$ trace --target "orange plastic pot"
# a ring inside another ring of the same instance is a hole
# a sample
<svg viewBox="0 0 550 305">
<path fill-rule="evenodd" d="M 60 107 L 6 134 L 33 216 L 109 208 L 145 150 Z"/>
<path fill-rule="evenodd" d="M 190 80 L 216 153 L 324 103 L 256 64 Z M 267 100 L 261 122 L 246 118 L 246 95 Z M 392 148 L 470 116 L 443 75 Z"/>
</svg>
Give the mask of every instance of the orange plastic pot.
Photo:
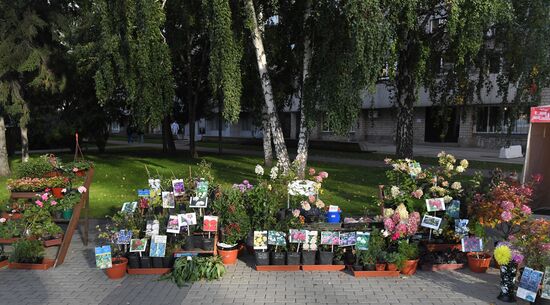
<svg viewBox="0 0 550 305">
<path fill-rule="evenodd" d="M 375 264 L 375 270 L 378 271 L 385 271 L 386 267 L 386 264 L 384 263 L 379 263 Z"/>
<path fill-rule="evenodd" d="M 387 270 L 390 271 L 397 271 L 398 269 L 397 264 L 389 263 L 387 265 Z"/>
<path fill-rule="evenodd" d="M 236 264 L 239 251 L 238 249 L 228 250 L 219 249 L 218 252 L 222 259 L 222 262 L 226 265 L 232 265 Z"/>
<path fill-rule="evenodd" d="M 119 257 L 121 258 L 112 258 L 112 267 L 107 269 L 105 269 L 106 275 L 111 279 L 118 279 L 123 278 L 126 274 L 128 259 L 123 257 Z"/>
<path fill-rule="evenodd" d="M 52 188 L 52 192 L 54 197 L 59 199 L 64 197 L 63 191 L 62 193 L 63 188 Z"/>
<path fill-rule="evenodd" d="M 485 273 L 489 267 L 492 258 L 491 255 L 484 253 L 479 254 L 475 253 L 469 253 L 467 254 L 468 260 L 468 264 L 471 271 L 478 273 Z"/>
<path fill-rule="evenodd" d="M 417 269 L 419 259 L 415 260 L 405 260 L 401 269 L 401 273 L 405 275 L 411 275 L 415 274 Z"/>
</svg>

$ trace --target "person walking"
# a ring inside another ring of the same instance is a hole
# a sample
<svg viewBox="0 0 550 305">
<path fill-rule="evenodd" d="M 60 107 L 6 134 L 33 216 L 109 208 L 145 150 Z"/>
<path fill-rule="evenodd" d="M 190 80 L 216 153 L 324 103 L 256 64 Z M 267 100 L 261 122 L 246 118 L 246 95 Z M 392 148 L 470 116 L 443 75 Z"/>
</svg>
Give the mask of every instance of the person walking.
<svg viewBox="0 0 550 305">
<path fill-rule="evenodd" d="M 130 123 L 129 125 L 128 123 L 126 130 L 128 142 L 130 145 L 133 141 L 133 128 Z"/>
<path fill-rule="evenodd" d="M 179 139 L 178 135 L 179 129 L 179 125 L 175 119 L 174 121 L 171 125 L 171 130 L 172 134 L 176 140 L 178 137 Z"/>
</svg>

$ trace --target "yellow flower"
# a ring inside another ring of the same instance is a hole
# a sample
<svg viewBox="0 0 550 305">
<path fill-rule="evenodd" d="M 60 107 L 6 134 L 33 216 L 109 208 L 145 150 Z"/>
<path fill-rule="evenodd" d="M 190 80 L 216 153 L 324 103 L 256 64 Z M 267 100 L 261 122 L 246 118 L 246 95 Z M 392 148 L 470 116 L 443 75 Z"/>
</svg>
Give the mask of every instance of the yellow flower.
<svg viewBox="0 0 550 305">
<path fill-rule="evenodd" d="M 506 265 L 510 262 L 512 258 L 512 254 L 510 248 L 506 246 L 499 246 L 495 248 L 494 253 L 495 260 L 497 261 L 499 265 Z"/>
</svg>

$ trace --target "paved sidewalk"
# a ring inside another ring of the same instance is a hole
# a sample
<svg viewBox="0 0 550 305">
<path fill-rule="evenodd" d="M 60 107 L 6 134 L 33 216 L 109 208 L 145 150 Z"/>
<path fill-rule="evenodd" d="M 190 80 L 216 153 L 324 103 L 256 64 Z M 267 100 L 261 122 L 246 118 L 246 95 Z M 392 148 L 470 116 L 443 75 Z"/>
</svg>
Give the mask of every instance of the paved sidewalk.
<svg viewBox="0 0 550 305">
<path fill-rule="evenodd" d="M 104 305 L 119 304 L 129 305 L 170 304 L 195 305 L 208 304 L 260 305 L 275 304 L 448 304 L 499 304 L 496 299 L 499 279 L 497 271 L 493 269 L 487 274 L 474 274 L 467 270 L 440 272 L 418 272 L 415 276 L 390 279 L 376 278 L 355 278 L 346 272 L 257 272 L 250 267 L 252 256 L 242 260 L 235 266 L 228 267 L 228 271 L 222 280 L 211 282 L 200 282 L 181 289 L 169 282 L 157 280 L 158 276 L 127 276 L 122 280 L 116 281 L 108 280 L 103 271 L 95 269 L 93 245 L 84 248 L 77 234 L 72 242 L 66 262 L 57 268 L 44 271 L 13 270 L 5 269 L 0 270 L 0 304 L 13 305 L 43 304 L 72 305 L 100 304 Z"/>
</svg>

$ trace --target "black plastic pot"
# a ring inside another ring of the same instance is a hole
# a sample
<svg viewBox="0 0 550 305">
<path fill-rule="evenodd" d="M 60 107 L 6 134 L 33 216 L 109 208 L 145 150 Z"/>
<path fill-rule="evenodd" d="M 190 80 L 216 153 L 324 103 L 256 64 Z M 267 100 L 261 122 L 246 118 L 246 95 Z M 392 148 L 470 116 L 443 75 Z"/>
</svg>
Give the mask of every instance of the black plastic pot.
<svg viewBox="0 0 550 305">
<path fill-rule="evenodd" d="M 205 237 L 202 241 L 202 249 L 208 251 L 209 251 L 213 250 L 214 244 L 214 239 L 212 238 L 207 238 Z"/>
<path fill-rule="evenodd" d="M 255 251 L 255 255 L 256 265 L 269 265 L 270 261 L 270 252 L 265 252 Z"/>
<path fill-rule="evenodd" d="M 322 265 L 332 265 L 334 254 L 333 252 L 327 251 L 320 251 L 319 254 L 319 264 Z"/>
<path fill-rule="evenodd" d="M 302 264 L 305 265 L 315 265 L 316 251 L 302 251 L 301 255 L 302 257 Z"/>
<path fill-rule="evenodd" d="M 358 271 L 363 271 L 363 269 L 364 269 L 362 265 L 353 265 L 353 270 Z"/>
<path fill-rule="evenodd" d="M 174 263 L 174 258 L 170 256 L 171 257 L 165 257 L 162 259 L 163 263 L 163 267 L 166 268 L 172 268 Z"/>
<path fill-rule="evenodd" d="M 128 257 L 128 268 L 135 269 L 140 268 L 140 263 L 139 258 L 136 253 L 131 253 Z"/>
<path fill-rule="evenodd" d="M 185 240 L 185 244 L 181 247 L 183 247 L 183 250 L 185 250 L 189 251 L 194 249 L 195 247 L 193 238 L 191 236 L 187 236 Z"/>
<path fill-rule="evenodd" d="M 152 267 L 155 268 L 163 268 L 163 258 L 161 257 L 153 257 L 151 258 L 152 262 Z"/>
<path fill-rule="evenodd" d="M 366 271 L 375 271 L 376 267 L 376 265 L 374 264 L 365 264 L 367 265 L 363 266 L 363 269 Z"/>
<path fill-rule="evenodd" d="M 273 265 L 285 265 L 285 253 L 283 252 L 270 252 L 270 264 Z"/>
<path fill-rule="evenodd" d="M 159 215 L 157 214 L 162 214 L 163 210 L 163 207 L 161 206 L 155 206 L 153 210 L 154 212 L 154 214 Z"/>
<path fill-rule="evenodd" d="M 300 257 L 301 257 L 299 252 L 287 252 L 286 257 L 286 261 L 287 265 L 300 265 Z"/>
<path fill-rule="evenodd" d="M 346 251 L 344 254 L 344 261 L 345 265 L 353 265 L 355 262 L 355 257 L 351 251 Z"/>
<path fill-rule="evenodd" d="M 140 267 L 143 268 L 151 268 L 151 258 L 146 256 L 142 256 L 140 260 Z"/>
</svg>

